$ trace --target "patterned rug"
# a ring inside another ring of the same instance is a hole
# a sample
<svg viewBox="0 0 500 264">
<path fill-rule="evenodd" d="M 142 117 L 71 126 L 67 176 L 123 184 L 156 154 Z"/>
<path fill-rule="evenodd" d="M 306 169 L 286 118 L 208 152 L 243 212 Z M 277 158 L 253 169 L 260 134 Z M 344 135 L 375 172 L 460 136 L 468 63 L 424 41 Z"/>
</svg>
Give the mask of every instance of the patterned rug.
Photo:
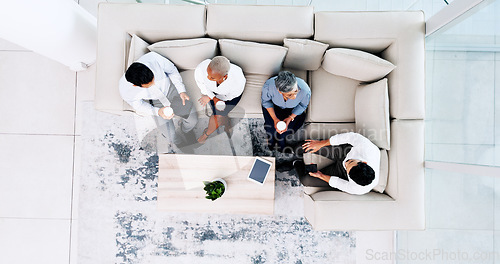
<svg viewBox="0 0 500 264">
<path fill-rule="evenodd" d="M 355 233 L 338 231 L 319 232 L 314 230 L 303 216 L 303 188 L 293 171 L 276 173 L 275 192 L 275 214 L 271 216 L 247 215 L 235 215 L 163 212 L 156 211 L 158 164 L 158 152 L 179 152 L 183 150 L 169 145 L 169 140 L 158 135 L 155 123 L 151 117 L 119 116 L 95 111 L 91 102 L 83 106 L 82 156 L 80 180 L 78 252 L 79 263 L 87 264 L 104 263 L 271 263 L 355 263 Z M 264 141 L 263 119 L 240 119 L 231 121 L 234 127 L 231 139 L 223 132 L 210 137 L 205 145 L 183 149 L 197 154 L 244 155 L 271 155 L 261 146 Z M 194 132 L 197 137 L 207 125 L 208 118 L 201 118 Z M 278 163 L 287 158 L 275 153 Z"/>
</svg>

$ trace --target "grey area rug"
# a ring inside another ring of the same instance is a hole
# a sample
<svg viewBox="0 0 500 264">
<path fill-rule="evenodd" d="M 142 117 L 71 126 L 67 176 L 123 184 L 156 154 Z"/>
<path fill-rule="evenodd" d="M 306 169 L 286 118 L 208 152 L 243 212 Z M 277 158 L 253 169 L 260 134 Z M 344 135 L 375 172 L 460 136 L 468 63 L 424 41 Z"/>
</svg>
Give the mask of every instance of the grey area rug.
<svg viewBox="0 0 500 264">
<path fill-rule="evenodd" d="M 275 214 L 271 216 L 249 215 L 235 215 L 161 212 L 156 210 L 158 165 L 157 148 L 178 153 L 179 149 L 169 149 L 168 140 L 159 136 L 153 119 L 148 117 L 120 116 L 95 111 L 91 102 L 83 104 L 83 119 L 81 167 L 80 177 L 78 253 L 79 263 L 87 264 L 106 263 L 302 263 L 355 263 L 355 232 L 330 231 L 326 232 L 314 231 L 303 215 L 303 189 L 293 171 L 276 174 L 275 189 Z M 268 153 L 260 146 L 264 139 L 262 118 L 233 120 L 234 130 L 231 143 L 224 132 L 210 137 L 205 145 L 193 150 L 195 153 L 229 155 L 264 155 Z M 195 133 L 198 137 L 209 120 L 202 118 L 195 129 Z"/>
</svg>

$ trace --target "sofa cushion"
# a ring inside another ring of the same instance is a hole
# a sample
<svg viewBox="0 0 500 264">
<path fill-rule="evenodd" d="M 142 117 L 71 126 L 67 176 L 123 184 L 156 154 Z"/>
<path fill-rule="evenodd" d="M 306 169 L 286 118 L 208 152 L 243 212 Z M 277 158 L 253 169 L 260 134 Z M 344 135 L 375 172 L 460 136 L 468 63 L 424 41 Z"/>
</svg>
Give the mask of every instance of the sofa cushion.
<svg viewBox="0 0 500 264">
<path fill-rule="evenodd" d="M 378 185 L 373 188 L 373 190 L 379 192 L 379 193 L 383 193 L 387 185 L 389 170 L 388 157 L 387 150 L 381 148 L 380 153 L 380 164 L 379 181 Z"/>
<path fill-rule="evenodd" d="M 389 103 L 387 83 L 387 79 L 383 79 L 374 83 L 365 85 L 361 85 L 356 89 L 355 102 L 355 115 L 356 131 L 370 140 L 380 148 L 386 149 L 390 149 L 390 130 L 389 107 Z"/>
<path fill-rule="evenodd" d="M 143 55 L 149 52 L 148 48 L 149 44 L 138 36 L 134 34 L 132 34 L 132 38 L 130 44 L 130 46 L 127 59 L 126 68 L 125 70 L 135 61 L 137 60 Z"/>
<path fill-rule="evenodd" d="M 292 39 L 284 38 L 284 46 L 288 48 L 288 52 L 285 58 L 284 67 L 287 67 L 300 70 L 317 70 L 321 65 L 323 58 L 325 52 L 329 45 L 323 43 L 311 40 L 305 39 Z"/>
<path fill-rule="evenodd" d="M 197 38 L 193 39 L 169 40 L 158 42 L 148 46 L 149 50 L 159 53 L 174 63 L 178 69 L 184 70 L 191 69 L 195 69 L 197 65 L 206 59 L 210 59 L 216 56 L 217 48 L 217 41 L 209 38 Z"/>
<path fill-rule="evenodd" d="M 245 73 L 261 74 L 270 76 L 275 75 L 279 72 L 288 49 L 284 47 L 276 45 L 264 44 L 253 42 L 235 40 L 225 39 L 220 39 L 219 43 L 221 54 L 229 59 L 233 63 L 241 67 Z"/>
<path fill-rule="evenodd" d="M 237 106 L 230 112 L 230 117 L 237 117 L 244 118 L 242 117 L 253 118 L 262 118 L 262 113 L 261 98 L 262 88 L 265 82 L 269 79 L 269 75 L 253 74 L 245 74 L 246 82 L 245 88 L 241 99 Z"/>
<path fill-rule="evenodd" d="M 205 112 L 205 108 L 203 107 L 197 102 L 201 97 L 202 96 L 201 91 L 198 86 L 195 79 L 194 74 L 194 70 L 187 70 L 185 71 L 181 71 L 180 74 L 181 76 L 186 89 L 186 92 L 190 98 L 190 100 L 195 104 L 193 104 L 195 108 L 198 113 L 198 116 L 202 116 Z"/>
<path fill-rule="evenodd" d="M 272 43 L 281 45 L 285 37 L 294 38 L 310 38 L 313 34 L 313 7 L 309 6 L 258 6 L 223 5 L 211 4 L 207 6 L 207 34 L 212 37 L 217 39 L 226 38 L 231 38 L 243 40 Z"/>
<path fill-rule="evenodd" d="M 336 75 L 331 74 L 324 70 L 322 66 L 311 74 L 311 98 L 308 110 L 307 122 L 354 122 L 355 118 L 354 107 L 354 102 L 356 89 L 360 83 L 359 81 Z"/>
<path fill-rule="evenodd" d="M 365 82 L 371 82 L 382 78 L 392 71 L 395 67 L 393 64 L 374 55 L 363 51 L 340 48 L 334 48 L 327 51 L 322 65 L 324 69 L 333 74 L 347 77 Z"/>
</svg>

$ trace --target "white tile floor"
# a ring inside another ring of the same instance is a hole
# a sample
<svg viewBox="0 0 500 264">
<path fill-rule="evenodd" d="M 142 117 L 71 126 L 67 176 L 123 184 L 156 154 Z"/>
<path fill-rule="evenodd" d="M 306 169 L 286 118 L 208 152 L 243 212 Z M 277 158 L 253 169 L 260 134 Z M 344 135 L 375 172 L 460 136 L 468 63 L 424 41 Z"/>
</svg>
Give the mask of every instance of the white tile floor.
<svg viewBox="0 0 500 264">
<path fill-rule="evenodd" d="M 75 112 L 82 100 L 93 100 L 94 66 L 85 72 L 75 73 L 58 63 L 4 40 L 0 39 L 0 116 L 0 180 L 0 246 L 0 263 L 51 263 L 76 263 L 77 221 L 79 154 L 79 119 Z"/>
</svg>

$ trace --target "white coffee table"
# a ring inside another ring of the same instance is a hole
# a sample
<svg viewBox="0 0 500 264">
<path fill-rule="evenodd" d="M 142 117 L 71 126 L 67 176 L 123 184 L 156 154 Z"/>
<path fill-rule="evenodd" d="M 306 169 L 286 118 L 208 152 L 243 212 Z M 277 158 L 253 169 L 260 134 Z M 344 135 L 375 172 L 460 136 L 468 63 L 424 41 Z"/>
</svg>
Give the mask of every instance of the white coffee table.
<svg viewBox="0 0 500 264">
<path fill-rule="evenodd" d="M 263 158 L 273 163 L 263 186 L 246 179 L 256 157 L 239 156 L 201 155 L 175 154 L 159 154 L 158 202 L 157 210 L 164 211 L 189 212 L 240 214 L 265 214 L 270 215 L 274 213 L 274 192 L 275 170 L 275 159 L 270 157 Z M 227 189 L 222 197 L 214 201 L 206 199 L 203 181 L 210 181 L 217 178 L 223 178 L 227 183 Z"/>
</svg>

